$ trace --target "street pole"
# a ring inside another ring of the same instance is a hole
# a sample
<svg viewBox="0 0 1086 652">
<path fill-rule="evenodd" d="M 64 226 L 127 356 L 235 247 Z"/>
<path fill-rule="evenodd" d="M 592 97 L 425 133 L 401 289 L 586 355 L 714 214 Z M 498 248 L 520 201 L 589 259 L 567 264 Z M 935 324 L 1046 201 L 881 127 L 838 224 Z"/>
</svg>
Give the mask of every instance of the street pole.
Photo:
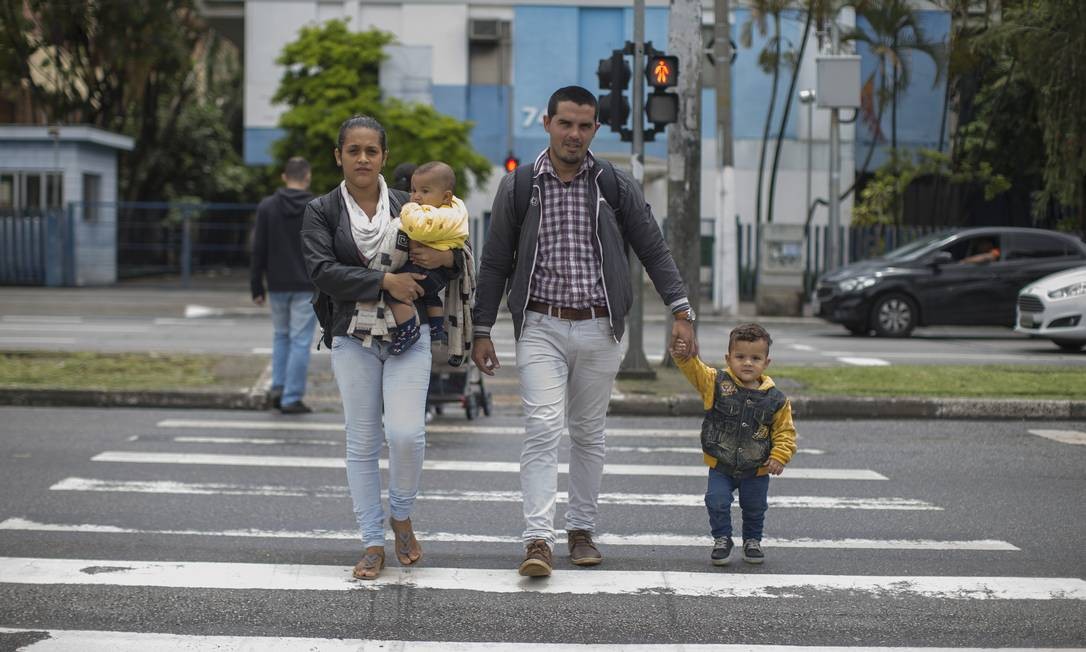
<svg viewBox="0 0 1086 652">
<path fill-rule="evenodd" d="M 645 0 L 634 0 L 633 67 L 631 73 L 631 111 L 633 122 L 631 167 L 634 180 L 644 189 L 643 140 L 644 102 L 643 83 Z M 641 262 L 637 255 L 628 251 L 629 271 L 632 288 L 632 302 L 628 320 L 628 348 L 620 367 L 618 378 L 655 378 L 656 374 L 649 364 L 644 352 L 643 323 L 643 271 Z"/>
<path fill-rule="evenodd" d="M 837 268 L 840 255 L 839 227 L 840 223 L 840 181 L 841 169 L 839 108 L 831 108 L 829 139 L 830 154 L 829 159 L 829 179 L 828 196 L 829 204 L 828 227 L 829 232 L 826 239 L 826 270 L 831 271 Z M 831 53 L 836 55 L 840 53 L 839 29 L 835 18 L 830 24 L 831 36 Z"/>
<path fill-rule="evenodd" d="M 668 52 L 678 56 L 680 73 L 677 78 L 677 92 L 679 96 L 678 120 L 668 129 L 668 227 L 667 240 L 686 287 L 689 301 L 696 315 L 700 306 L 701 234 L 701 73 L 704 51 L 701 37 L 702 11 L 701 0 L 671 0 L 668 23 Z M 664 344 L 665 352 L 670 344 L 672 318 L 669 313 L 665 321 Z M 663 366 L 674 366 L 670 356 L 664 353 Z"/>
<path fill-rule="evenodd" d="M 811 206 L 812 188 L 813 150 L 813 105 L 816 99 L 815 92 L 813 89 L 805 89 L 799 92 L 799 99 L 801 103 L 806 105 L 807 111 L 807 149 L 806 182 L 804 212 L 805 217 L 809 212 Z"/>
<path fill-rule="evenodd" d="M 716 110 L 716 152 L 717 188 L 715 238 L 714 303 L 724 314 L 733 315 L 738 313 L 738 281 L 736 227 L 726 192 L 732 183 L 734 172 L 734 161 L 731 106 L 731 51 L 730 0 L 714 0 L 714 28 L 713 55 L 715 78 Z"/>
</svg>

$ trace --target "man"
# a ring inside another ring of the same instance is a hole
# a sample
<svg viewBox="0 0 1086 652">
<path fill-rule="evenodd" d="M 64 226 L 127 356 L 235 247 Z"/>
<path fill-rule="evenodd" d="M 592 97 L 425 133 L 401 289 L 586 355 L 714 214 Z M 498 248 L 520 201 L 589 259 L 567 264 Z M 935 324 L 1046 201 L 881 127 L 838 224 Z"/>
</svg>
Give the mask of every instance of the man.
<svg viewBox="0 0 1086 652">
<path fill-rule="evenodd" d="M 603 559 L 593 539 L 604 456 L 604 425 L 611 389 L 623 355 L 622 337 L 632 298 L 626 247 L 630 246 L 643 263 L 657 291 L 676 318 L 672 334 L 696 350 L 692 313 L 682 279 L 639 186 L 628 175 L 595 158 L 588 149 L 599 127 L 597 98 L 587 89 L 570 85 L 552 94 L 543 124 L 550 143 L 529 168 L 505 176 L 494 199 L 489 230 L 479 270 L 474 319 L 472 358 L 477 367 L 490 376 L 500 366 L 490 334 L 506 284 L 510 290 L 506 301 L 512 315 L 526 432 L 521 461 L 526 554 L 518 572 L 526 577 L 551 575 L 559 439 L 566 421 L 570 432 L 569 497 L 565 521 L 570 558 L 574 565 L 598 565 Z M 516 197 L 516 176 L 531 174 L 530 200 Z M 526 213 L 515 214 L 522 204 Z"/>
<path fill-rule="evenodd" d="M 313 411 L 302 401 L 305 392 L 307 373 L 316 317 L 310 302 L 313 290 L 302 256 L 300 235 L 305 206 L 314 196 L 308 192 L 311 177 L 310 166 L 304 158 L 294 157 L 287 162 L 282 177 L 285 186 L 261 201 L 257 208 L 251 267 L 251 292 L 254 303 L 263 306 L 266 300 L 263 278 L 267 277 L 268 297 L 274 332 L 272 354 L 272 383 L 269 395 L 273 406 L 285 414 L 301 414 Z"/>
</svg>

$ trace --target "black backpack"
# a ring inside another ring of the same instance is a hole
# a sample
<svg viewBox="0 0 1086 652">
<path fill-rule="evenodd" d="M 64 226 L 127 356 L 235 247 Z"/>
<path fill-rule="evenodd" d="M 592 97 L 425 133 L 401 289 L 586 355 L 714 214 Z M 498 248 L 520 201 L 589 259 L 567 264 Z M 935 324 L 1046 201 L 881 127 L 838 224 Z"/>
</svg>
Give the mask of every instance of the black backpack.
<svg viewBox="0 0 1086 652">
<path fill-rule="evenodd" d="M 332 344 L 332 321 L 334 313 L 334 302 L 329 295 L 316 288 L 311 302 L 321 329 L 321 337 L 316 347 L 319 351 L 321 342 L 329 349 Z M 409 195 L 401 191 L 389 188 L 389 195 L 390 212 L 398 214 L 403 204 L 407 202 Z M 329 214 L 327 202 L 324 202 L 326 195 L 319 200 L 328 219 L 328 223 L 334 240 L 334 234 L 338 230 L 340 215 L 340 211 L 335 209 L 334 214 Z"/>
</svg>

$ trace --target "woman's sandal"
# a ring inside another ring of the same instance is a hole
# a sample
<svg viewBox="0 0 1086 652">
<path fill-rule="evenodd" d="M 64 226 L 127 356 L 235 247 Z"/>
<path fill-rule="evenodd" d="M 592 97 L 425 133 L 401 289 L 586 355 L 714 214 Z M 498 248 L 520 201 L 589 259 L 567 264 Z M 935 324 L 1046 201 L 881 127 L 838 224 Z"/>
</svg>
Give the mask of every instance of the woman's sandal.
<svg viewBox="0 0 1086 652">
<path fill-rule="evenodd" d="M 390 518 L 389 522 L 395 536 L 395 553 L 399 562 L 403 566 L 408 566 L 416 563 L 422 559 L 422 549 L 415 537 L 410 519 L 400 521 Z M 413 558 L 412 553 L 416 554 Z"/>
<path fill-rule="evenodd" d="M 367 580 L 373 580 L 377 578 L 384 566 L 385 557 L 384 552 L 384 548 L 380 546 L 367 547 L 363 557 L 355 566 L 353 570 L 353 576 L 358 579 Z"/>
</svg>

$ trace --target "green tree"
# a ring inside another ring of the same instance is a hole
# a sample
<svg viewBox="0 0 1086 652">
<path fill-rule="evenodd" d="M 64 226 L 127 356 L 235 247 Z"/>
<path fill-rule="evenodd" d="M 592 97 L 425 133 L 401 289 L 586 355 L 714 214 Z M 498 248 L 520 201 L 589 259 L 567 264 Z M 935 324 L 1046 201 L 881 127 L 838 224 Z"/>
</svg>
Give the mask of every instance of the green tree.
<svg viewBox="0 0 1086 652">
<path fill-rule="evenodd" d="M 342 173 L 335 165 L 334 152 L 341 123 L 356 113 L 377 118 L 387 130 L 390 152 L 386 172 L 402 162 L 420 163 L 439 159 L 450 165 L 458 176 L 458 195 L 467 196 L 472 185 L 482 187 L 492 170 L 491 163 L 471 147 L 470 134 L 473 124 L 441 114 L 429 106 L 381 97 L 378 75 L 384 46 L 392 42 L 392 35 L 378 30 L 351 32 L 345 20 L 332 20 L 321 25 L 302 28 L 296 40 L 286 45 L 277 62 L 286 69 L 272 101 L 288 106 L 278 124 L 287 133 L 274 145 L 273 153 L 280 165 L 292 156 L 305 156 L 312 164 L 313 188 L 321 193 L 342 180 Z"/>
<path fill-rule="evenodd" d="M 1043 146 L 1040 162 L 1042 182 L 1034 203 L 1035 216 L 1041 216 L 1054 205 L 1061 205 L 1078 214 L 1078 228 L 1086 232 L 1086 4 L 1078 0 L 1008 0 L 1004 6 L 1004 20 L 981 38 L 978 47 L 997 61 L 996 70 L 1002 73 L 990 77 L 994 92 L 990 94 L 989 105 L 982 109 L 982 118 L 988 125 L 979 150 L 985 152 L 989 146 L 1012 145 L 1014 140 L 1004 140 L 995 129 L 1001 118 L 1010 118 L 1018 122 L 1034 120 L 1040 132 Z M 1032 97 L 1032 103 L 1022 97 L 1013 102 L 1013 93 Z"/>
<path fill-rule="evenodd" d="M 23 0 L 0 0 L 0 95 L 12 102 L 26 98 L 32 109 L 27 121 L 67 124 L 87 124 L 134 137 L 136 149 L 121 156 L 119 175 L 121 197 L 130 200 L 164 200 L 191 197 L 226 201 L 247 199 L 251 175 L 238 154 L 239 144 L 231 129 L 241 114 L 241 70 L 238 52 L 200 21 L 192 0 L 134 0 L 122 2 Z"/>
<path fill-rule="evenodd" d="M 912 80 L 911 52 L 918 52 L 928 56 L 937 66 L 936 84 L 941 79 L 943 68 L 941 46 L 928 41 L 909 0 L 855 0 L 853 4 L 859 17 L 868 25 L 866 29 L 859 26 L 842 34 L 842 41 L 865 43 L 878 61 L 877 67 L 864 83 L 861 101 L 865 120 L 872 128 L 872 142 L 860 169 L 861 173 L 867 169 L 876 143 L 882 138 L 881 123 L 885 107 L 889 104 L 891 111 L 891 148 L 897 150 L 897 107 L 899 95 L 907 89 Z"/>
</svg>

